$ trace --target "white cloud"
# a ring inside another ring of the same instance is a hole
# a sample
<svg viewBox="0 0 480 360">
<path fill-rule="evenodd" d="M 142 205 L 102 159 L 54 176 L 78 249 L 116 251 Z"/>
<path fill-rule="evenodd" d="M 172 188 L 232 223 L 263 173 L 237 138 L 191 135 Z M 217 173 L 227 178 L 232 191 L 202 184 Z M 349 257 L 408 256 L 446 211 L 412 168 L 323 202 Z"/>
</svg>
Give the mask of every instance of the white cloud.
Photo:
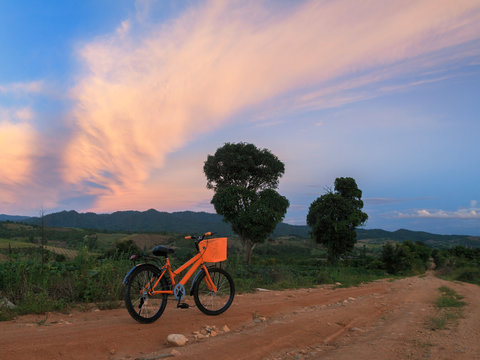
<svg viewBox="0 0 480 360">
<path fill-rule="evenodd" d="M 455 211 L 449 211 L 438 209 L 420 209 L 412 210 L 405 212 L 396 212 L 396 217 L 401 218 L 420 218 L 443 219 L 480 219 L 480 208 L 475 208 L 472 207 L 468 208 L 462 208 Z"/>
</svg>

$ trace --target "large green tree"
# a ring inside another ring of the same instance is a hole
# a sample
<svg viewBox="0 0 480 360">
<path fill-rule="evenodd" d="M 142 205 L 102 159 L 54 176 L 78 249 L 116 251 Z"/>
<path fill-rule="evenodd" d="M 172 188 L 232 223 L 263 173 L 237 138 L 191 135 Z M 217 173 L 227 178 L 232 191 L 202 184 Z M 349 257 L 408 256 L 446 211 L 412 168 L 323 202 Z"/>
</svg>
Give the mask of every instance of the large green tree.
<svg viewBox="0 0 480 360">
<path fill-rule="evenodd" d="M 354 179 L 349 177 L 336 178 L 334 191 L 330 191 L 318 198 L 310 205 L 309 212 L 307 216 L 307 223 L 312 229 L 311 233 L 316 242 L 325 246 L 328 253 L 328 259 L 330 263 L 335 263 L 343 255 L 351 251 L 356 243 L 356 233 L 355 228 L 365 223 L 368 218 L 367 214 L 361 211 L 363 207 L 363 201 L 361 200 L 362 192 L 358 187 Z"/>
<path fill-rule="evenodd" d="M 207 180 L 207 188 L 213 189 L 215 193 L 211 201 L 217 213 L 223 216 L 225 220 L 231 224 L 233 231 L 240 236 L 244 250 L 244 260 L 250 265 L 253 250 L 256 244 L 264 241 L 273 231 L 278 223 L 282 221 L 290 202 L 275 190 L 278 186 L 279 180 L 285 170 L 284 164 L 273 154 L 268 149 L 258 149 L 254 144 L 240 143 L 228 143 L 217 149 L 214 155 L 209 155 L 204 165 L 204 170 Z"/>
</svg>

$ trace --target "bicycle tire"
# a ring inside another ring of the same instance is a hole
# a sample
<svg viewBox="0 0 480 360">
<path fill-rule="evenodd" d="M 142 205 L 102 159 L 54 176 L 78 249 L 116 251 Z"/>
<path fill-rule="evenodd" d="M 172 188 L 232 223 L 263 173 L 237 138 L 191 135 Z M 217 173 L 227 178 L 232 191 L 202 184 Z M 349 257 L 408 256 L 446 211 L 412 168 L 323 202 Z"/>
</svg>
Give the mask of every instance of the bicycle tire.
<svg viewBox="0 0 480 360">
<path fill-rule="evenodd" d="M 155 295 L 151 296 L 141 290 L 148 289 L 148 286 L 153 286 L 153 284 L 148 285 L 152 278 L 157 278 L 161 275 L 161 271 L 157 267 L 150 264 L 143 264 L 134 269 L 127 282 L 124 296 L 126 308 L 131 316 L 137 321 L 141 323 L 151 323 L 157 320 L 163 313 L 167 304 L 168 294 Z M 168 280 L 163 276 L 159 285 L 162 290 L 169 290 L 169 285 Z M 156 289 L 160 289 L 158 285 Z"/>
<path fill-rule="evenodd" d="M 210 290 L 205 279 L 206 275 L 205 271 L 202 271 L 193 288 L 193 294 L 196 306 L 204 313 L 208 315 L 219 315 L 228 309 L 231 305 L 233 301 L 235 293 L 235 289 L 233 280 L 229 273 L 222 269 L 218 268 L 208 268 L 208 272 L 217 289 L 216 293 Z"/>
</svg>

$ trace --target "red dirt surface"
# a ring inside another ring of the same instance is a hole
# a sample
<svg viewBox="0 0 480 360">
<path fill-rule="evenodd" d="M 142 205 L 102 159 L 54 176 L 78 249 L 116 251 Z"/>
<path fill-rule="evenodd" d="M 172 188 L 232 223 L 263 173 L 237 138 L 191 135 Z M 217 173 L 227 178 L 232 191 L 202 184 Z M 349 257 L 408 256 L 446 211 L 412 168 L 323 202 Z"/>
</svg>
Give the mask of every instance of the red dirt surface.
<svg viewBox="0 0 480 360">
<path fill-rule="evenodd" d="M 358 359 L 480 359 L 480 287 L 472 284 L 446 282 L 429 273 L 423 277 L 415 277 L 392 281 L 384 280 L 349 288 L 318 287 L 313 289 L 278 291 L 259 291 L 253 294 L 237 295 L 231 308 L 219 316 L 206 316 L 194 307 L 185 310 L 175 308 L 175 301 L 170 301 L 162 317 L 153 324 L 143 325 L 135 322 L 124 309 L 26 316 L 0 324 L 0 359 L 37 359 L 41 360 L 68 359 L 150 360 L 167 358 L 190 359 L 324 359 L 329 360 Z M 432 330 L 431 318 L 438 316 L 434 301 L 440 295 L 438 288 L 442 286 L 448 286 L 463 296 L 467 304 L 463 309 L 464 317 L 450 324 L 443 330 Z M 186 346 L 173 348 L 166 344 L 166 337 L 171 333 L 184 334 L 190 340 Z M 196 339 L 198 332 L 207 326 L 217 330 L 206 339 Z"/>
</svg>

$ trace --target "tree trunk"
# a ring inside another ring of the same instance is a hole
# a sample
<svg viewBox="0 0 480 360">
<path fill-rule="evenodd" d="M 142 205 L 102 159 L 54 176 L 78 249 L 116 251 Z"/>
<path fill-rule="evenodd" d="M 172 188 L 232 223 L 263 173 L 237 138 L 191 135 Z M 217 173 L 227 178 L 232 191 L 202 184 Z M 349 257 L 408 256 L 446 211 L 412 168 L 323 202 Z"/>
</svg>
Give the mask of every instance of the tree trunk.
<svg viewBox="0 0 480 360">
<path fill-rule="evenodd" d="M 252 243 L 251 239 L 245 238 L 243 240 L 244 260 L 249 266 L 251 263 L 252 253 L 255 246 L 256 245 Z"/>
</svg>

